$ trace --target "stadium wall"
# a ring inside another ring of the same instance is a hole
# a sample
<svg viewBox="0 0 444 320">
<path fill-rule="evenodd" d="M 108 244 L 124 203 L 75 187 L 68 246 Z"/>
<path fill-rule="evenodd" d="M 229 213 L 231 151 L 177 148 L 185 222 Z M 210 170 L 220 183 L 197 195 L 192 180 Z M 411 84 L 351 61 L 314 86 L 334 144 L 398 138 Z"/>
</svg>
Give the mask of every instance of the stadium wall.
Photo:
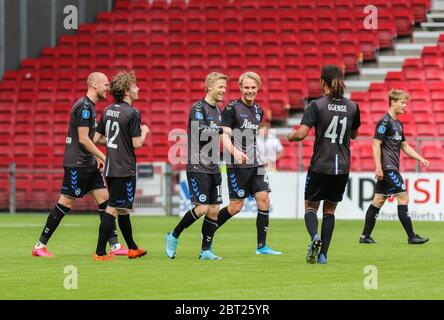
<svg viewBox="0 0 444 320">
<path fill-rule="evenodd" d="M 403 175 L 410 199 L 409 210 L 412 220 L 437 221 L 444 221 L 444 173 L 407 173 Z M 271 216 L 277 218 L 304 218 L 304 190 L 306 173 L 290 172 L 269 172 L 269 178 L 272 191 L 270 195 L 271 203 Z M 337 207 L 336 214 L 337 219 L 350 219 L 361 220 L 365 218 L 365 213 L 373 197 L 375 185 L 374 172 L 365 172 L 363 173 L 351 173 L 343 200 Z M 189 195 L 185 172 L 181 172 L 179 189 L 180 201 L 180 216 L 184 215 L 192 206 Z M 379 214 L 377 219 L 388 220 L 398 220 L 396 199 L 390 198 L 386 203 Z M 246 199 L 245 204 L 241 212 L 237 217 L 244 218 L 255 218 L 257 214 L 257 208 L 254 198 Z M 222 173 L 223 199 L 222 207 L 228 205 L 229 200 L 228 195 L 226 174 Z"/>
</svg>

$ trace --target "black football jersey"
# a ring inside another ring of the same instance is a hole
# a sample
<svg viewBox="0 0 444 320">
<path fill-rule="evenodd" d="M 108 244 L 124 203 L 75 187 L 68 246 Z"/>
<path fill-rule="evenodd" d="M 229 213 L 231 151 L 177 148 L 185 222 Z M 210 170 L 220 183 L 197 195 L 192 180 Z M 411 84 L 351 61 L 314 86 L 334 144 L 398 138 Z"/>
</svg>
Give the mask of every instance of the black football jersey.
<svg viewBox="0 0 444 320">
<path fill-rule="evenodd" d="M 132 138 L 141 136 L 141 131 L 140 127 L 141 121 L 141 116 L 139 111 L 134 107 L 125 102 L 109 105 L 103 112 L 101 119 L 96 131 L 106 137 L 107 145 L 106 144 L 107 155 L 104 172 L 106 177 L 127 177 L 136 175 L 136 161 L 135 148 L 133 147 Z"/>
<path fill-rule="evenodd" d="M 311 101 L 305 112 L 300 124 L 310 127 L 315 127 L 315 141 L 313 153 L 310 164 L 310 168 L 315 172 L 334 175 L 349 173 L 350 165 L 350 147 L 351 131 L 359 128 L 360 124 L 360 114 L 358 105 L 354 102 L 344 97 L 340 99 L 335 99 L 328 95 L 319 99 Z"/>
<path fill-rule="evenodd" d="M 376 126 L 374 138 L 382 141 L 381 146 L 381 164 L 383 170 L 395 170 L 399 171 L 400 158 L 400 154 L 401 146 L 402 142 L 406 140 L 404 134 L 402 123 L 398 120 L 393 118 L 387 113 L 377 124 Z"/>
<path fill-rule="evenodd" d="M 76 101 L 73 106 L 70 117 L 68 132 L 66 138 L 66 143 L 64 155 L 64 167 L 86 167 L 95 165 L 96 161 L 94 156 L 85 149 L 79 142 L 78 127 L 88 127 L 89 129 L 88 135 L 92 141 L 97 124 L 96 117 L 96 109 L 94 103 L 86 96 Z"/>
</svg>

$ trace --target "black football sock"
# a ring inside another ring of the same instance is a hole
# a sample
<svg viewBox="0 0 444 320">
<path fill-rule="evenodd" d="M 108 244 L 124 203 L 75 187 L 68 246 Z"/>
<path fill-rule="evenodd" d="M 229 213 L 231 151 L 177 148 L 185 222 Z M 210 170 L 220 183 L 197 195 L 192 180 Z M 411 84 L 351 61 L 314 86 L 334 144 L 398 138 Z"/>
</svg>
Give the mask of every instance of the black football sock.
<svg viewBox="0 0 444 320">
<path fill-rule="evenodd" d="M 182 218 L 178 224 L 174 229 L 172 233 L 172 234 L 175 238 L 179 238 L 180 235 L 183 231 L 185 229 L 192 225 L 193 223 L 199 219 L 199 216 L 195 213 L 194 208 L 190 210 L 189 210 Z"/>
<path fill-rule="evenodd" d="M 130 219 L 130 215 L 119 215 L 118 218 L 118 224 L 127 245 L 129 249 L 136 250 L 138 249 L 138 247 L 134 241 L 133 238 L 132 231 L 132 227 Z"/>
<path fill-rule="evenodd" d="M 106 255 L 106 244 L 113 230 L 113 225 L 115 225 L 115 217 L 108 213 L 104 213 L 106 214 L 103 214 L 99 228 L 99 234 L 97 246 L 96 250 L 96 254 L 100 256 Z"/>
<path fill-rule="evenodd" d="M 410 238 L 414 236 L 414 233 L 411 219 L 409 215 L 408 214 L 408 205 L 398 205 L 398 216 L 401 223 L 405 230 L 408 236 L 408 238 Z"/>
<path fill-rule="evenodd" d="M 362 234 L 365 237 L 370 237 L 376 223 L 376 221 L 380 208 L 375 207 L 372 203 L 370 205 L 366 213 L 365 222 L 364 228 Z"/>
<path fill-rule="evenodd" d="M 327 256 L 328 249 L 331 241 L 334 228 L 335 224 L 335 216 L 330 214 L 326 214 L 322 216 L 324 217 L 323 218 L 321 230 L 321 236 L 322 246 L 320 252 Z"/>
<path fill-rule="evenodd" d="M 258 210 L 257 219 L 256 218 L 257 236 L 257 248 L 259 249 L 263 248 L 266 244 L 266 240 L 269 223 L 269 210 Z"/>
<path fill-rule="evenodd" d="M 219 228 L 228 220 L 233 216 L 228 212 L 228 207 L 224 207 L 219 211 L 217 223 Z"/>
<path fill-rule="evenodd" d="M 115 245 L 119 243 L 118 239 L 118 235 L 115 223 L 114 224 L 114 228 L 110 238 L 108 239 L 110 246 L 111 246 Z M 106 201 L 98 205 L 99 209 L 100 219 L 102 219 L 103 215 L 105 213 L 107 206 L 107 201 Z"/>
<path fill-rule="evenodd" d="M 207 216 L 205 216 L 202 226 L 202 251 L 209 250 L 211 247 L 212 242 L 215 232 L 218 228 L 217 221 L 212 219 Z"/>
<path fill-rule="evenodd" d="M 43 230 L 40 237 L 39 242 L 45 245 L 46 245 L 53 233 L 57 228 L 60 222 L 63 218 L 70 210 L 70 208 L 64 206 L 58 203 L 57 203 L 55 207 L 51 210 L 49 215 L 48 216 L 47 221 Z"/>
<path fill-rule="evenodd" d="M 304 217 L 306 228 L 309 233 L 312 240 L 317 233 L 318 235 L 318 220 L 316 211 L 312 210 L 313 209 L 308 209 L 305 213 Z"/>
</svg>

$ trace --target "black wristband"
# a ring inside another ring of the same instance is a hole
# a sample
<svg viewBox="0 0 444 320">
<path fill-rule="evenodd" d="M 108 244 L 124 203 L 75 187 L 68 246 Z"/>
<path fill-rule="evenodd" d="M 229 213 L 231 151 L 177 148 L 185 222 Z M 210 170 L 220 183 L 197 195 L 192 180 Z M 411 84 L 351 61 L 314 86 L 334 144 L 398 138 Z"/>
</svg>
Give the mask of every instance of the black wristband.
<svg viewBox="0 0 444 320">
<path fill-rule="evenodd" d="M 223 134 L 224 133 L 223 128 L 220 127 L 219 130 L 219 134 Z"/>
</svg>

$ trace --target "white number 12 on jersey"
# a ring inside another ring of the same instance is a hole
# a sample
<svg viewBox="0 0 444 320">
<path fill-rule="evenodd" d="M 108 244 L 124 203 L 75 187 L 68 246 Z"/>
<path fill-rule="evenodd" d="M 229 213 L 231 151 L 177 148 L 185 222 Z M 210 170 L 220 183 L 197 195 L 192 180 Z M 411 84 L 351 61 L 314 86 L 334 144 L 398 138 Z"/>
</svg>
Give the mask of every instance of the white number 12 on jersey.
<svg viewBox="0 0 444 320">
<path fill-rule="evenodd" d="M 114 121 L 111 125 L 111 120 L 107 120 L 106 125 L 106 135 L 107 147 L 115 149 L 117 149 L 117 144 L 114 144 L 114 142 L 118 135 L 120 131 L 120 130 L 118 122 Z M 114 135 L 110 138 L 110 128 L 113 132 L 114 130 Z"/>
<path fill-rule="evenodd" d="M 327 138 L 331 139 L 331 143 L 336 143 L 336 140 L 338 136 L 337 132 L 338 126 L 338 122 L 339 117 L 338 116 L 334 116 L 325 133 L 324 137 Z M 347 118 L 343 118 L 343 119 L 339 121 L 341 125 L 341 131 L 339 135 L 339 144 L 343 144 L 343 139 L 346 131 L 347 125 Z"/>
</svg>

